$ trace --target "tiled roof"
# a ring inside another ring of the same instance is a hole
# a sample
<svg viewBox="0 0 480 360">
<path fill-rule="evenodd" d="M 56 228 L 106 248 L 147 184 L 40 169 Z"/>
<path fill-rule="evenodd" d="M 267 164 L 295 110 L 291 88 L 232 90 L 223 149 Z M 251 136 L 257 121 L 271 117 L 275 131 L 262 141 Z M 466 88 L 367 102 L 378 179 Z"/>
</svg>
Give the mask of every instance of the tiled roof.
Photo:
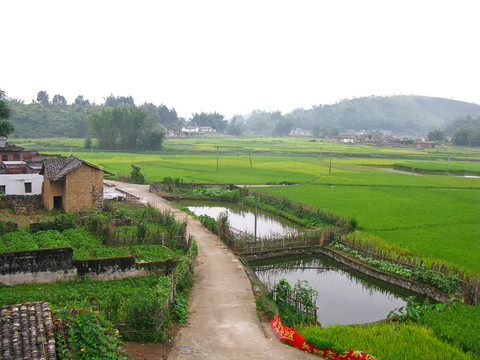
<svg viewBox="0 0 480 360">
<path fill-rule="evenodd" d="M 14 144 L 10 144 L 6 143 L 4 147 L 0 147 L 0 151 L 17 152 L 24 151 L 24 148 L 16 145 Z"/>
<path fill-rule="evenodd" d="M 0 322 L 1 329 L 0 355 L 3 360 L 23 359 L 34 359 L 56 360 L 55 340 L 49 304 L 46 302 L 32 302 L 2 307 L 0 307 Z"/>
<path fill-rule="evenodd" d="M 89 163 L 74 156 L 70 154 L 69 158 L 61 157 L 50 159 L 45 160 L 40 175 L 44 175 L 51 181 L 55 181 L 59 180 L 63 178 L 69 173 L 78 168 L 83 164 L 99 170 L 104 172 L 101 168 L 93 164 Z M 105 171 L 107 173 L 112 174 L 110 173 Z"/>
</svg>

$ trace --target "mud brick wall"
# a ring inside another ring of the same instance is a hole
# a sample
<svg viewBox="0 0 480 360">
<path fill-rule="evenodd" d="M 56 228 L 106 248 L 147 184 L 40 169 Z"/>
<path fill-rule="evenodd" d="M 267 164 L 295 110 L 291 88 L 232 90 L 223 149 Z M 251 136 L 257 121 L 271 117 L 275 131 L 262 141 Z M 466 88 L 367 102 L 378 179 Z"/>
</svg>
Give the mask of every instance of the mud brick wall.
<svg viewBox="0 0 480 360">
<path fill-rule="evenodd" d="M 71 172 L 66 176 L 64 200 L 64 208 L 66 212 L 76 212 L 83 211 L 87 208 L 93 205 L 99 207 L 103 207 L 103 171 L 91 167 L 86 165 L 82 165 L 77 169 Z"/>
</svg>

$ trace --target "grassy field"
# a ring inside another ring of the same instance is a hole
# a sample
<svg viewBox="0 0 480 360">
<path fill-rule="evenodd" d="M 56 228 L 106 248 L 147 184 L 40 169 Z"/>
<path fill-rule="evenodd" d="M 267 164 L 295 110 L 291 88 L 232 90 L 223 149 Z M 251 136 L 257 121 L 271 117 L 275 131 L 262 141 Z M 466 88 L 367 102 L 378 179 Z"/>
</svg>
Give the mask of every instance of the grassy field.
<svg viewBox="0 0 480 360">
<path fill-rule="evenodd" d="M 392 171 L 396 165 L 410 170 L 413 163 L 415 169 L 438 171 L 446 171 L 450 154 L 450 169 L 460 171 L 465 170 L 465 157 L 468 171 L 480 173 L 480 149 L 470 149 L 451 147 L 424 150 L 379 148 L 365 145 L 351 145 L 297 138 L 254 138 L 206 137 L 208 138 L 167 140 L 164 150 L 153 153 L 117 152 L 90 152 L 83 148 L 83 140 L 57 139 L 25 140 L 16 142 L 25 147 L 63 150 L 62 155 L 68 155 L 71 145 L 76 155 L 118 175 L 129 175 L 132 164 L 145 168 L 147 182 L 160 181 L 164 177 L 181 178 L 188 182 L 258 184 L 289 182 L 303 184 L 299 186 L 274 187 L 260 190 L 355 218 L 362 230 L 403 246 L 418 254 L 443 260 L 480 274 L 480 179 L 460 176 L 428 175 L 414 175 Z M 330 172 L 330 151 L 334 154 Z M 217 146 L 218 150 L 218 172 L 217 167 Z"/>
</svg>

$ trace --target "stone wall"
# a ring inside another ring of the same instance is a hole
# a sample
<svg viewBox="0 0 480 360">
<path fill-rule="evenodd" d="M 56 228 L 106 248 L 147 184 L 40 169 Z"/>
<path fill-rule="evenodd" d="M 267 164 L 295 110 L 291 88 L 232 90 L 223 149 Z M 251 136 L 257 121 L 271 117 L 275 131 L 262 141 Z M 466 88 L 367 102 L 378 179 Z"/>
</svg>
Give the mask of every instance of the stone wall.
<svg viewBox="0 0 480 360">
<path fill-rule="evenodd" d="M 41 195 L 4 195 L 0 201 L 0 208 L 12 208 L 15 214 L 24 215 L 34 215 L 39 214 L 44 207 L 43 204 Z"/>
<path fill-rule="evenodd" d="M 439 302 L 447 302 L 449 299 L 449 295 L 431 286 L 390 274 L 364 264 L 334 250 L 322 247 L 317 249 L 317 253 L 319 253 L 330 257 L 337 261 L 369 276 L 386 282 L 427 296 Z"/>
<path fill-rule="evenodd" d="M 73 256 L 73 249 L 69 248 L 54 248 L 50 249 L 43 249 L 0 253 L 0 284 L 11 285 L 26 283 L 41 282 L 39 283 L 52 282 L 60 280 L 67 280 L 76 274 L 76 270 L 73 266 L 72 262 Z"/>
<path fill-rule="evenodd" d="M 136 263 L 133 256 L 98 259 L 73 260 L 73 248 L 53 248 L 51 249 L 43 249 L 0 253 L 0 284 L 7 285 L 14 285 L 26 283 L 46 283 L 71 280 L 81 277 L 99 280 L 107 280 L 131 277 L 143 276 L 153 273 L 171 273 L 177 265 L 177 261 L 170 260 L 142 263 Z"/>
</svg>

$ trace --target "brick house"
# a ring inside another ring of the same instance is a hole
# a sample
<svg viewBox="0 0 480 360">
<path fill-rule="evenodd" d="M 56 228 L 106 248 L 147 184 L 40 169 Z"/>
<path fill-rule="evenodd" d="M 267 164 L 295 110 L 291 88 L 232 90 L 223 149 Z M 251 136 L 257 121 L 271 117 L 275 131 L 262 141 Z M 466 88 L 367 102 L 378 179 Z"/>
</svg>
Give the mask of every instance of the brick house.
<svg viewBox="0 0 480 360">
<path fill-rule="evenodd" d="M 42 189 L 42 197 L 44 205 L 47 210 L 58 208 L 65 210 L 67 212 L 77 212 L 85 210 L 93 205 L 99 207 L 103 205 L 103 178 L 104 172 L 112 174 L 103 170 L 97 166 L 80 159 L 72 155 L 68 157 L 61 157 L 45 160 L 40 173 L 44 178 Z"/>
</svg>

